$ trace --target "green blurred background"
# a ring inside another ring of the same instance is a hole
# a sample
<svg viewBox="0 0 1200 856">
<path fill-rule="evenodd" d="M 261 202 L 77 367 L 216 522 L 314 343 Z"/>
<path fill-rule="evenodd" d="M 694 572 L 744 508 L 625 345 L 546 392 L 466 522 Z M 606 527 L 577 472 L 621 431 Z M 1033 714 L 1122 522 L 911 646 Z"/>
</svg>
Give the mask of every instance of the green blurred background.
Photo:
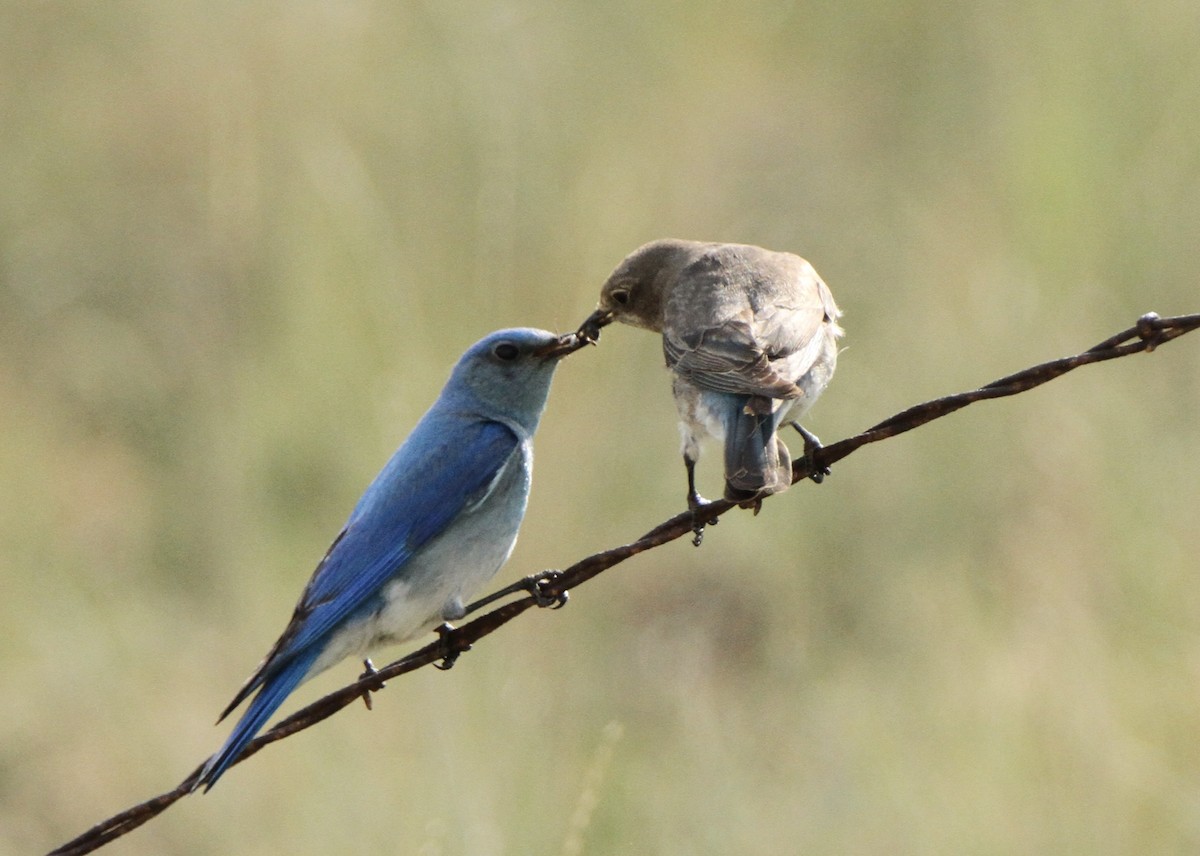
<svg viewBox="0 0 1200 856">
<path fill-rule="evenodd" d="M 513 324 L 569 330 L 592 309 L 603 277 L 634 246 L 660 236 L 751 242 L 806 255 L 834 289 L 848 330 L 838 375 L 807 424 L 832 442 L 909 405 L 1092 345 L 1147 312 L 1200 312 L 1200 9 L 1180 0 L 749 2 L 7 2 L 0 13 L 0 639 L 0 853 L 41 852 L 126 806 L 172 787 L 226 737 L 212 721 L 281 630 L 305 581 L 362 489 L 434 397 L 458 353 L 489 330 Z M 848 458 L 819 489 L 808 483 L 712 530 L 700 551 L 681 541 L 630 561 L 576 592 L 567 610 L 530 614 L 477 647 L 449 674 L 425 670 L 256 758 L 106 850 L 126 854 L 730 854 L 1193 853 L 1200 850 L 1200 338 L 1187 337 L 1152 354 L 1090 368 L 1021 397 L 979 406 Z M 668 383 L 655 337 L 624 327 L 562 366 L 539 437 L 535 486 L 521 543 L 497 583 L 628 541 L 682 508 L 685 486 Z M 350 662 L 298 691 L 285 712 L 356 677 Z M 718 454 L 701 461 L 702 490 L 719 493 Z"/>
</svg>

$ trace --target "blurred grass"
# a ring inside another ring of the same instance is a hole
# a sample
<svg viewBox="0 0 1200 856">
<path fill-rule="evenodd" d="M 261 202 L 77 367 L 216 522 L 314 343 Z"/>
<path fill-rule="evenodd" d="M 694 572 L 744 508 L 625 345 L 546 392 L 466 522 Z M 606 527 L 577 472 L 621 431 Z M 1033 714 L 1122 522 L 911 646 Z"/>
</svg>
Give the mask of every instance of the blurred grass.
<svg viewBox="0 0 1200 856">
<path fill-rule="evenodd" d="M 994 4 L 854 1 L 848 3 L 176 4 L 4 3 L 0 15 L 0 513 L 5 595 L 0 601 L 0 852 L 38 852 L 175 783 L 224 739 L 211 721 L 283 626 L 300 588 L 362 488 L 434 397 L 456 355 L 488 330 L 517 323 L 568 330 L 592 308 L 602 278 L 633 246 L 662 235 L 752 242 L 803 253 L 821 270 L 846 311 L 847 351 L 810 427 L 832 441 L 910 404 L 1093 344 L 1147 311 L 1197 312 L 1200 233 L 1200 13 L 1172 0 Z M 451 674 L 417 674 L 390 687 L 370 714 L 359 708 L 274 748 L 110 848 L 113 853 L 559 853 L 599 752 L 613 750 L 582 839 L 585 853 L 1193 853 L 1200 839 L 1200 582 L 1195 537 L 1200 496 L 1200 348 L 1187 337 L 1153 355 L 1093 368 L 1011 401 L 983 405 L 849 458 L 819 490 L 807 485 L 712 530 L 700 552 L 681 542 L 637 559 L 575 593 L 569 609 L 522 620 L 466 657 Z M 665 373 L 654 337 L 623 328 L 563 367 L 541 432 L 531 512 L 505 579 L 626 541 L 681 508 L 683 479 Z M 354 677 L 350 664 L 297 693 L 295 705 Z M 709 459 L 700 476 L 710 494 L 720 482 Z"/>
</svg>

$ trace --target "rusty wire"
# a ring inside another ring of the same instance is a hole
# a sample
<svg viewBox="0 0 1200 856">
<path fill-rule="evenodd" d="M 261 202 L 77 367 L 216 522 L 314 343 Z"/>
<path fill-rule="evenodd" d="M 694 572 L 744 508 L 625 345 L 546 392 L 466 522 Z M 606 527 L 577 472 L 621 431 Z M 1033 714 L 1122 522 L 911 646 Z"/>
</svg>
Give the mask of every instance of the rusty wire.
<svg viewBox="0 0 1200 856">
<path fill-rule="evenodd" d="M 387 681 L 425 666 L 449 662 L 478 642 L 532 607 L 554 603 L 570 591 L 633 556 L 693 533 L 694 516 L 687 510 L 658 525 L 636 541 L 588 556 L 559 572 L 548 572 L 528 578 L 537 592 L 506 603 L 442 635 L 437 640 L 304 707 L 252 741 L 234 763 L 241 763 L 268 745 L 310 727 L 356 701 L 382 689 Z M 793 463 L 793 484 L 841 460 L 863 446 L 901 434 L 981 400 L 1011 396 L 1039 386 L 1081 366 L 1154 350 L 1160 345 L 1200 327 L 1200 314 L 1163 318 L 1147 312 L 1133 326 L 1080 353 L 1033 366 L 974 389 L 917 404 L 853 436 L 821 448 Z M 192 791 L 204 767 L 203 762 L 175 788 L 114 815 L 52 851 L 50 856 L 74 856 L 92 852 L 153 818 Z M 716 519 L 737 505 L 730 501 L 718 500 L 703 507 L 707 519 Z"/>
</svg>

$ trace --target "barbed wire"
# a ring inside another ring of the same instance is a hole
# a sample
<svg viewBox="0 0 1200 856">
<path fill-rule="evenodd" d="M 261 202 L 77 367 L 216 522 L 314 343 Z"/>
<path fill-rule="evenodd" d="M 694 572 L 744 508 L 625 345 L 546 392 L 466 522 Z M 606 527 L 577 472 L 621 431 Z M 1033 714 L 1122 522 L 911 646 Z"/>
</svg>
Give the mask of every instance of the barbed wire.
<svg viewBox="0 0 1200 856">
<path fill-rule="evenodd" d="M 693 533 L 695 516 L 688 510 L 660 524 L 634 542 L 588 556 L 561 571 L 549 571 L 525 578 L 531 593 L 497 607 L 463 625 L 444 633 L 435 641 L 383 667 L 365 674 L 358 680 L 311 703 L 252 741 L 233 764 L 241 763 L 266 746 L 319 723 L 359 699 L 370 700 L 370 694 L 382 690 L 387 681 L 427 665 L 448 664 L 485 637 L 533 607 L 561 604 L 568 592 L 633 556 Z M 1081 366 L 1155 350 L 1158 346 L 1200 327 L 1200 314 L 1162 318 L 1153 312 L 1140 316 L 1135 325 L 1078 354 L 1039 364 L 974 389 L 914 405 L 854 436 L 817 449 L 793 462 L 792 484 L 824 470 L 864 445 L 896 436 L 954 412 L 975 402 L 1014 395 L 1039 386 Z M 175 788 L 114 815 L 52 851 L 48 856 L 77 856 L 92 852 L 147 822 L 193 791 L 205 765 L 201 763 Z M 719 499 L 703 507 L 704 519 L 715 520 L 737 505 L 733 502 Z"/>
</svg>

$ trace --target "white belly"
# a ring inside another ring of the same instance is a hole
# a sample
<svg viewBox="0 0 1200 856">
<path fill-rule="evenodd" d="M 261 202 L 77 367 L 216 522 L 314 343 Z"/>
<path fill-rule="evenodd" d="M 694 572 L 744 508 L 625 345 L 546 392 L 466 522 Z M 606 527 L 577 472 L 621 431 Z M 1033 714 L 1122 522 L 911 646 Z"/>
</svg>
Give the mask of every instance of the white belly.
<svg viewBox="0 0 1200 856">
<path fill-rule="evenodd" d="M 335 634 L 310 671 L 310 677 L 350 656 L 359 656 L 379 646 L 404 642 L 448 620 L 462 616 L 463 602 L 493 577 L 512 552 L 525 509 L 531 472 L 531 455 L 526 442 L 512 457 L 485 498 L 469 510 L 462 512 L 445 531 L 425 545 L 381 590 L 378 609 L 343 627 Z"/>
</svg>

